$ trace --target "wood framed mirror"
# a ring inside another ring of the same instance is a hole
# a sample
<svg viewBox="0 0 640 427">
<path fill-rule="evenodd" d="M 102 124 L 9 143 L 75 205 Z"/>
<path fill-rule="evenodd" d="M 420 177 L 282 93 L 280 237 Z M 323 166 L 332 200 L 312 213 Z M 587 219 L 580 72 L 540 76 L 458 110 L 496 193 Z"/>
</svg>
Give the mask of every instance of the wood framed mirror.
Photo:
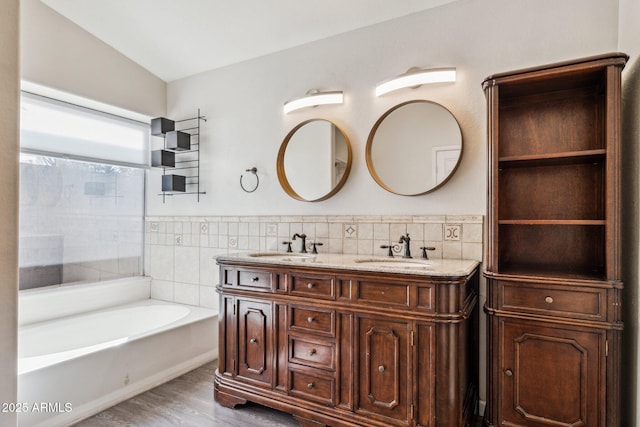
<svg viewBox="0 0 640 427">
<path fill-rule="evenodd" d="M 366 159 L 368 170 L 379 186 L 394 194 L 411 196 L 424 194 L 437 190 L 449 180 L 459 165 L 462 154 L 462 135 L 458 122 L 450 111 L 441 105 L 434 102 L 423 100 L 413 100 L 395 106 L 383 114 L 374 125 L 368 137 L 366 148 Z"/>
<path fill-rule="evenodd" d="M 297 200 L 313 202 L 325 200 L 333 196 L 342 188 L 348 177 L 351 168 L 352 158 L 352 148 L 348 137 L 339 127 L 332 122 L 324 119 L 312 119 L 303 122 L 294 127 L 287 135 L 281 144 L 277 158 L 277 173 L 280 184 L 287 194 Z"/>
</svg>

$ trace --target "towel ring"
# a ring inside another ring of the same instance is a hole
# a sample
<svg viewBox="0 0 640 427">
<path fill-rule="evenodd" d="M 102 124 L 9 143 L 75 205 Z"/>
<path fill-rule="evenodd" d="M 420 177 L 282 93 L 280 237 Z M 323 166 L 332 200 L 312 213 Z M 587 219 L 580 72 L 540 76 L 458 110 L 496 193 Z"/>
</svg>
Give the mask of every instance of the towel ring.
<svg viewBox="0 0 640 427">
<path fill-rule="evenodd" d="M 249 169 L 246 169 L 246 172 L 250 172 L 255 176 L 256 180 L 256 181 L 255 185 L 253 189 L 248 189 L 244 186 L 243 181 L 243 176 L 241 173 L 240 180 L 240 185 L 243 191 L 250 193 L 256 191 L 259 185 L 259 178 L 257 174 L 257 167 L 253 167 Z"/>
</svg>

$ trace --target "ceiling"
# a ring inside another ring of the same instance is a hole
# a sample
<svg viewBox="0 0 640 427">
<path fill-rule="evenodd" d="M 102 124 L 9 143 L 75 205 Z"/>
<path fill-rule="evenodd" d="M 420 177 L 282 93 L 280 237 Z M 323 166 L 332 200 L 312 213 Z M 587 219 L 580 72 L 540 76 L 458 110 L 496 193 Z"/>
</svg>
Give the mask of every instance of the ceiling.
<svg viewBox="0 0 640 427">
<path fill-rule="evenodd" d="M 41 0 L 41 1 L 157 76 L 167 82 L 286 49 L 442 5 L 457 0 L 157 0 Z"/>
</svg>

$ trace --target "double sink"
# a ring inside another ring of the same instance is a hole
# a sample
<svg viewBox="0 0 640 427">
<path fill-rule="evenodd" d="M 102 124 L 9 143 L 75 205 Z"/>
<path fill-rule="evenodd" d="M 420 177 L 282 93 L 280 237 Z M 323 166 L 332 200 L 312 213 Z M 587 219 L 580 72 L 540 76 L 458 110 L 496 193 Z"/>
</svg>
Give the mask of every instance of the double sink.
<svg viewBox="0 0 640 427">
<path fill-rule="evenodd" d="M 415 269 L 431 269 L 435 264 L 433 261 L 421 259 L 389 258 L 381 258 L 366 257 L 353 259 L 354 263 L 363 267 L 380 268 Z M 316 254 L 311 254 L 297 253 L 299 254 L 289 253 L 268 252 L 264 253 L 254 253 L 248 254 L 249 257 L 267 259 L 275 262 L 282 261 L 280 262 L 320 263 Z"/>
</svg>

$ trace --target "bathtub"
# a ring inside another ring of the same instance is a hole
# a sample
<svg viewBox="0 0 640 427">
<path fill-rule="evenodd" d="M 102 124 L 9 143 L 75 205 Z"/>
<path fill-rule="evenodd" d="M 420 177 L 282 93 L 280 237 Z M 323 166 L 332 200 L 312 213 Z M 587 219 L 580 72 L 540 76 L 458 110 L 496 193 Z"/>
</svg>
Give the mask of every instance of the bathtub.
<svg viewBox="0 0 640 427">
<path fill-rule="evenodd" d="M 49 289 L 20 292 L 18 345 L 18 426 L 23 427 L 67 426 L 217 358 L 217 312 L 213 310 L 150 299 L 150 278 L 135 278 L 87 285 L 67 286 Z"/>
</svg>

